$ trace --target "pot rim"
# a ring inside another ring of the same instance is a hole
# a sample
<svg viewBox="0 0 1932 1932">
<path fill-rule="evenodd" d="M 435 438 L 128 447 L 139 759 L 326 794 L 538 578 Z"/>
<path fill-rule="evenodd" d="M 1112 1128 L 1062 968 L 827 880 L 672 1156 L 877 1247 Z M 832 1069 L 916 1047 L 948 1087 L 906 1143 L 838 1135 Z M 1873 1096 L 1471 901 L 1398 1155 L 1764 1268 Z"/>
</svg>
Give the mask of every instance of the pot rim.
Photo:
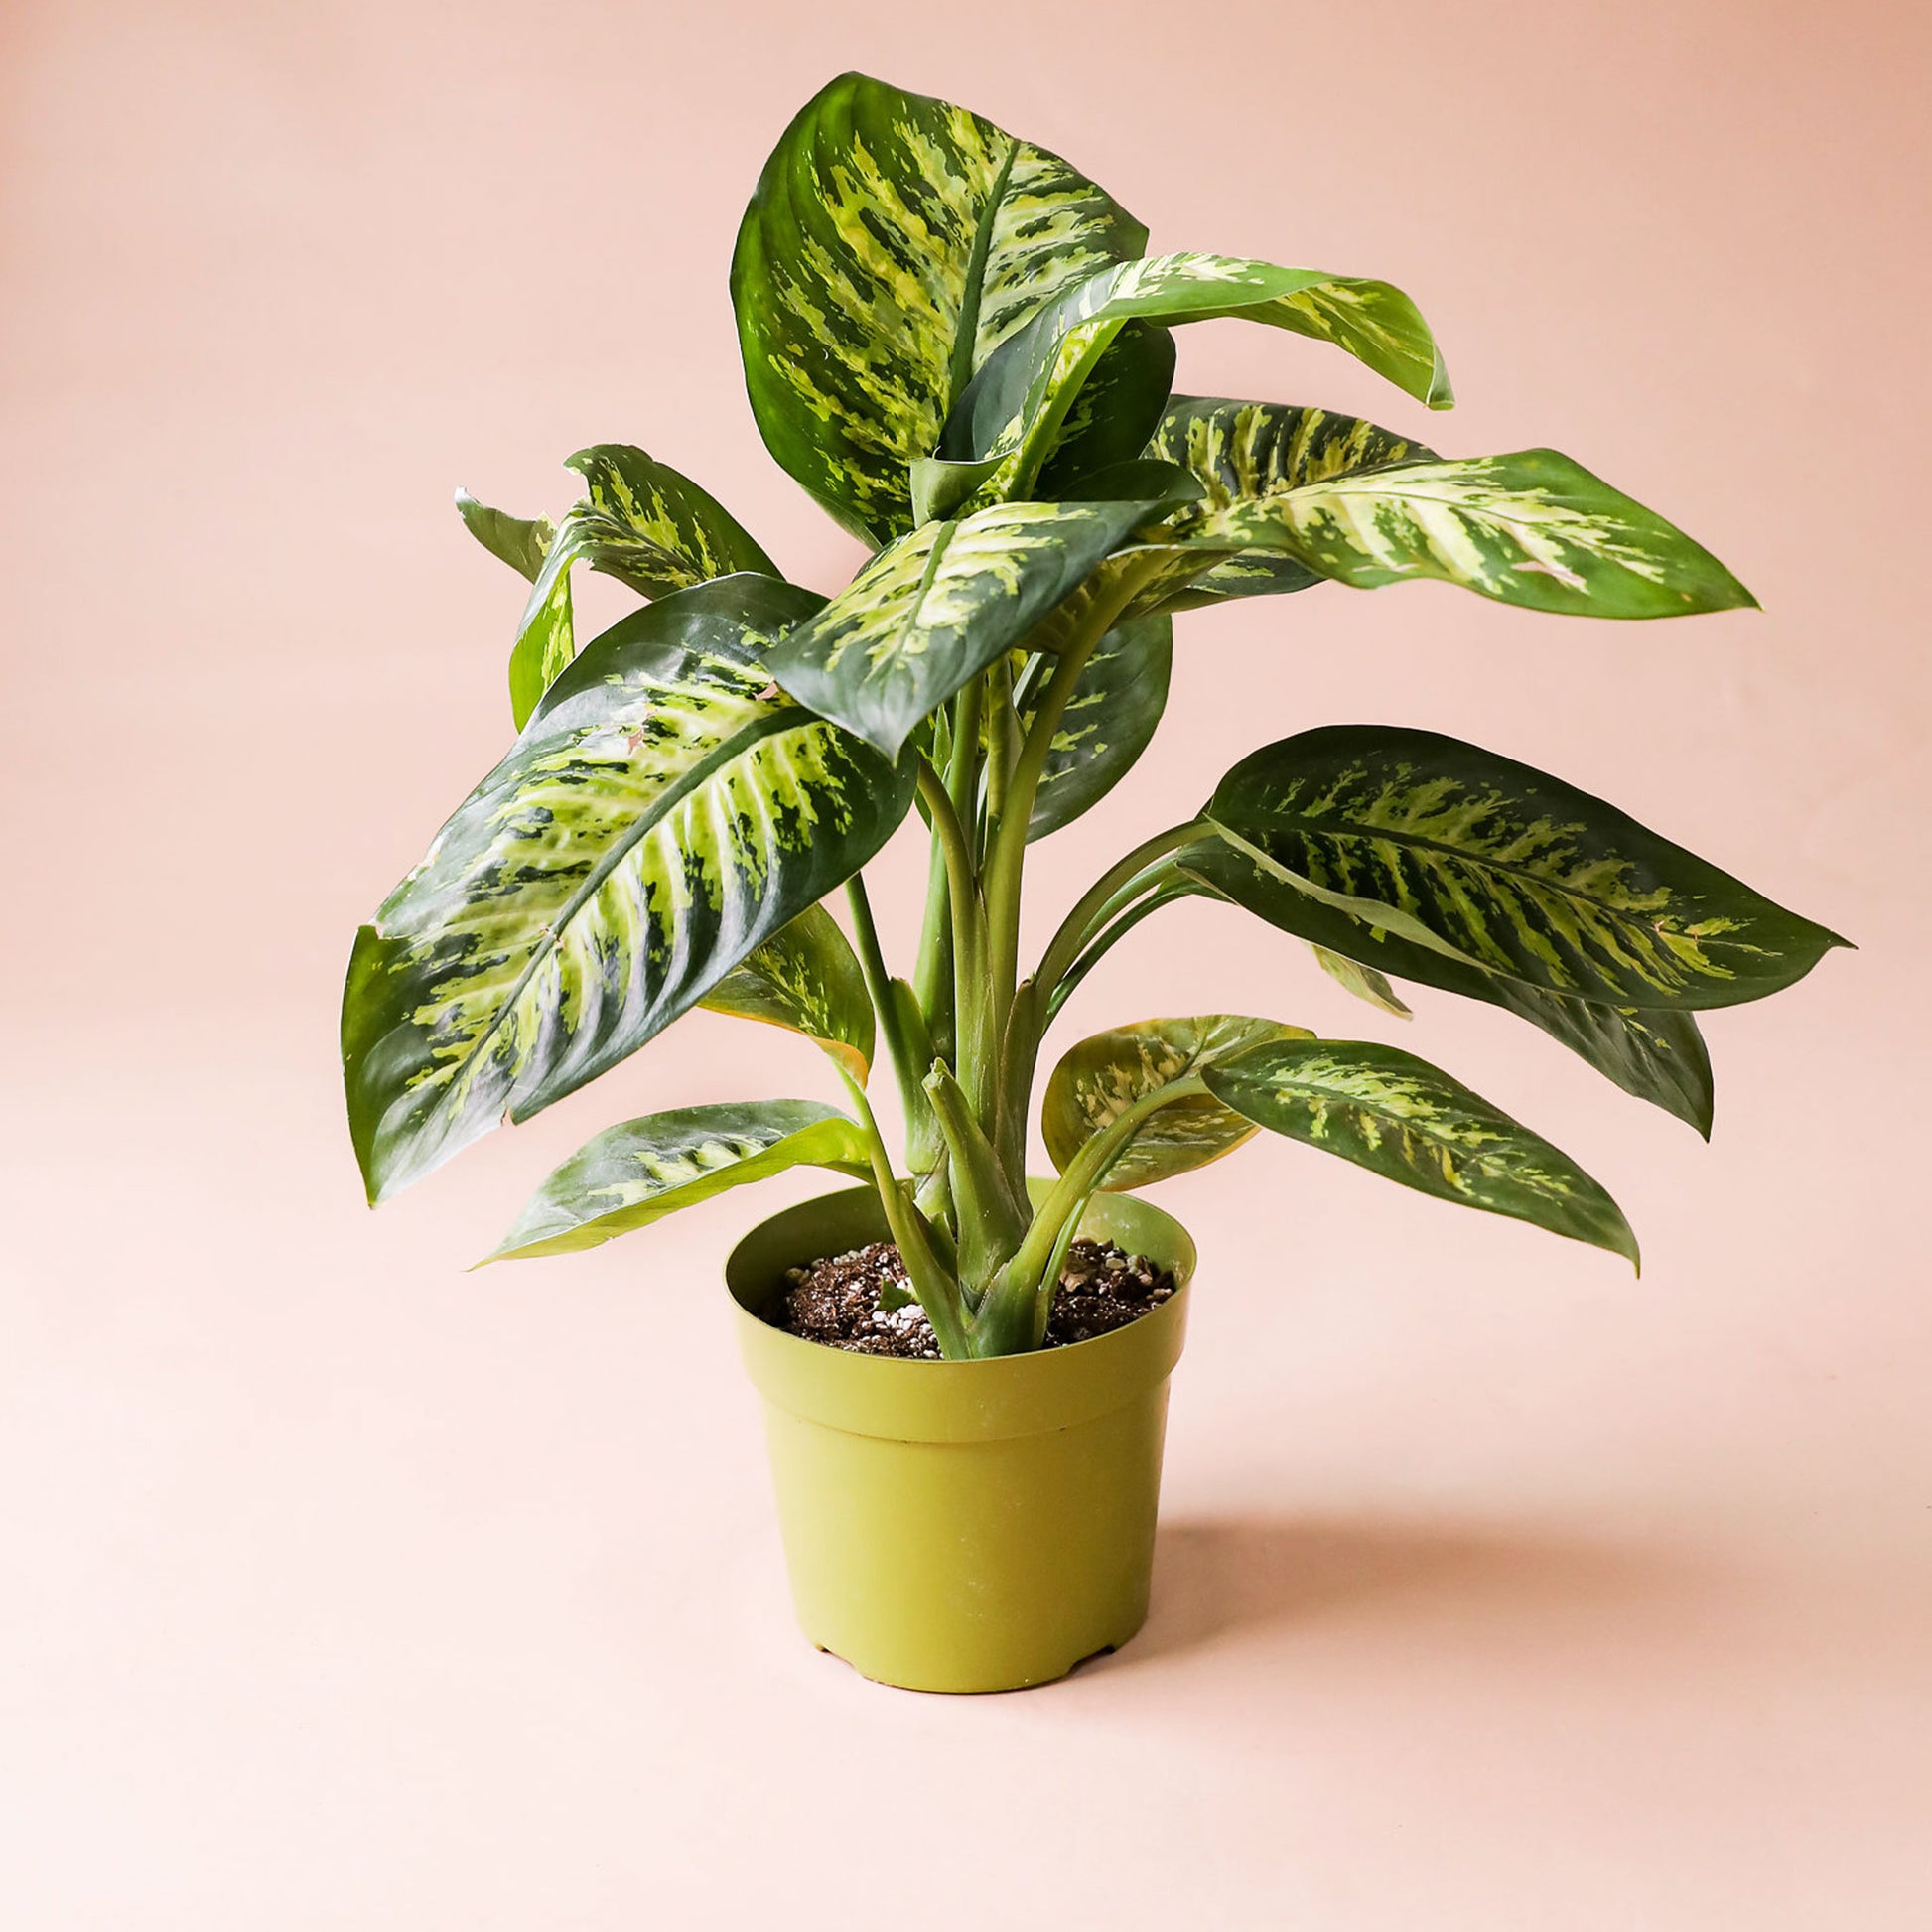
<svg viewBox="0 0 1932 1932">
<path fill-rule="evenodd" d="M 830 1238 L 848 1246 L 884 1236 L 883 1212 L 874 1188 L 864 1185 L 817 1196 L 763 1218 L 734 1245 L 724 1271 L 747 1371 L 766 1400 L 801 1418 L 853 1433 L 922 1443 L 976 1441 L 1068 1428 L 1113 1412 L 1166 1380 L 1181 1353 L 1196 1250 L 1184 1227 L 1165 1210 L 1127 1195 L 1096 1195 L 1081 1228 L 1140 1223 L 1155 1237 L 1136 1251 L 1153 1255 L 1175 1274 L 1178 1289 L 1169 1301 L 1120 1329 L 1066 1346 L 967 1361 L 919 1361 L 855 1353 L 787 1333 L 767 1323 L 758 1310 L 771 1293 L 771 1274 L 793 1223 L 805 1246 Z M 839 1249 L 820 1246 L 807 1259 Z"/>
</svg>

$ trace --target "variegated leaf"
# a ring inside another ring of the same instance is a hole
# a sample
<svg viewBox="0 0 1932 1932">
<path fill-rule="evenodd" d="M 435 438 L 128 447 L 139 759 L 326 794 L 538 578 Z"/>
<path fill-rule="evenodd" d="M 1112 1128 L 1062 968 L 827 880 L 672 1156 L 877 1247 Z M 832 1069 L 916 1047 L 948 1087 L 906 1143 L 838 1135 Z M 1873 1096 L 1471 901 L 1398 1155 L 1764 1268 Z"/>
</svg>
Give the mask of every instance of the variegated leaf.
<svg viewBox="0 0 1932 1932">
<path fill-rule="evenodd" d="M 792 696 L 895 758 L 924 717 L 1021 639 L 1079 585 L 1134 528 L 1167 506 L 1161 502 L 998 503 L 962 519 L 927 523 L 880 551 L 816 617 L 801 624 L 768 654 L 771 673 Z"/>
<path fill-rule="evenodd" d="M 972 455 L 1006 455 L 1008 460 L 982 487 L 983 494 L 1028 494 L 1058 440 L 1068 412 L 1121 330 L 1134 319 L 1168 326 L 1231 316 L 1262 322 L 1334 344 L 1433 407 L 1449 407 L 1452 401 L 1446 371 L 1426 324 L 1408 297 L 1386 283 L 1206 254 L 1174 254 L 1121 263 L 1096 271 L 1066 291 L 997 352 L 981 375 L 973 406 Z"/>
<path fill-rule="evenodd" d="M 1502 602 L 1550 613 L 1621 619 L 1673 617 L 1756 605 L 1750 594 L 1716 557 L 1679 529 L 1555 450 L 1531 450 L 1493 457 L 1420 461 L 1344 474 L 1224 506 L 1193 519 L 1185 533 L 1218 549 L 1276 550 L 1321 577 L 1365 589 L 1416 578 L 1447 581 Z"/>
<path fill-rule="evenodd" d="M 634 615 L 595 641 L 557 681 L 510 753 L 459 809 L 356 941 L 344 998 L 343 1044 L 352 1137 L 372 1201 L 389 1196 L 505 1119 L 524 1120 L 621 1059 L 711 991 L 732 969 L 875 854 L 908 810 L 913 780 L 855 739 L 783 699 L 771 700 L 759 654 L 770 639 L 818 606 L 812 593 L 758 577 L 733 577 L 679 594 Z"/>
<path fill-rule="evenodd" d="M 875 1047 L 875 1014 L 859 961 L 843 931 L 822 904 L 809 907 L 725 976 L 700 1003 L 705 1009 L 773 1025 L 805 1035 L 865 1083 Z"/>
<path fill-rule="evenodd" d="M 1563 1153 L 1440 1070 L 1401 1049 L 1374 1043 L 1304 1038 L 1271 1043 L 1203 1065 L 1200 1076 L 1209 1093 L 1239 1116 L 1434 1196 L 1521 1220 L 1638 1261 L 1637 1242 L 1625 1219 L 1605 1190 Z"/>
<path fill-rule="evenodd" d="M 955 106 L 849 73 L 831 82 L 793 120 L 765 165 L 739 233 L 732 268 L 732 291 L 754 416 L 773 458 L 841 522 L 876 545 L 909 529 L 908 464 L 936 452 L 949 411 L 990 351 L 1062 289 L 1106 262 L 1140 254 L 1146 230 L 1069 164 Z"/>
<path fill-rule="evenodd" d="M 1269 1042 L 1312 1038 L 1307 1031 L 1264 1020 L 1218 1015 L 1149 1021 L 1096 1035 L 1071 1047 L 1055 1067 L 1041 1102 L 1041 1122 L 1048 1153 L 1063 1173 L 1086 1143 L 1148 1097 L 1200 1076 L 1213 1062 Z M 1253 1122 L 1197 1090 L 1175 1098 L 1147 1116 L 1100 1182 L 1107 1191 L 1129 1191 L 1204 1165 L 1234 1150 L 1257 1132 Z"/>
<path fill-rule="evenodd" d="M 533 583 L 542 570 L 544 558 L 555 536 L 555 527 L 548 518 L 520 519 L 482 503 L 466 489 L 456 490 L 456 506 L 467 528 L 485 549 Z"/>
<path fill-rule="evenodd" d="M 824 1167 L 862 1178 L 868 1175 L 866 1145 L 858 1125 L 833 1108 L 803 1099 L 697 1106 L 624 1122 L 596 1136 L 545 1179 L 504 1239 L 484 1261 L 537 1258 L 588 1249 L 725 1191 L 802 1165 Z"/>
<path fill-rule="evenodd" d="M 1377 922 L 1377 908 L 1369 901 L 1314 896 L 1304 881 L 1293 883 L 1261 855 L 1215 839 L 1195 842 L 1176 856 L 1175 874 L 1211 896 L 1231 901 L 1311 944 L 1325 967 L 1349 984 L 1339 969 L 1348 966 L 1388 986 L 1372 959 L 1402 978 L 1501 1007 L 1549 1034 L 1633 1096 L 1647 1100 L 1709 1135 L 1714 1106 L 1709 1056 L 1691 1012 L 1621 1008 L 1565 996 L 1483 969 L 1472 961 L 1418 943 L 1403 932 Z M 1391 911 L 1381 916 L 1396 920 L 1410 915 Z"/>
<path fill-rule="evenodd" d="M 1796 981 L 1842 940 L 1649 830 L 1605 802 L 1524 764 L 1438 734 L 1390 727 L 1341 726 L 1316 729 L 1267 747 L 1235 766 L 1217 787 L 1205 814 L 1262 874 L 1306 895 L 1325 895 L 1372 928 L 1385 919 L 1388 938 L 1367 962 L 1435 984 L 1419 955 L 1428 951 L 1558 994 L 1619 1007 L 1694 1009 L 1730 1005 L 1764 996 Z M 1303 936 L 1363 959 L 1359 939 L 1296 926 Z M 1236 866 L 1212 883 L 1242 903 L 1247 883 Z"/>
<path fill-rule="evenodd" d="M 1230 508 L 1269 499 L 1311 483 L 1394 463 L 1432 457 L 1432 450 L 1361 419 L 1313 408 L 1188 396 L 1173 397 L 1150 443 L 1150 454 L 1185 466 L 1204 487 L 1204 498 L 1175 516 L 1172 527 L 1205 542 L 1204 529 Z M 1192 581 L 1179 605 L 1305 589 L 1322 579 L 1279 547 L 1235 550 Z"/>
<path fill-rule="evenodd" d="M 1129 621 L 1110 629 L 1095 646 L 1075 684 L 1054 737 L 1035 795 L 1028 839 L 1037 840 L 1073 821 L 1105 796 L 1135 763 L 1153 738 L 1167 701 L 1172 663 L 1172 620 L 1159 616 Z M 1032 722 L 1029 708 L 1022 715 L 1023 726 Z"/>
<path fill-rule="evenodd" d="M 520 731 L 547 687 L 576 654 L 568 580 L 572 566 L 581 561 L 651 599 L 737 572 L 778 575 L 762 549 L 709 493 L 685 476 L 633 446 L 604 445 L 577 452 L 566 463 L 586 479 L 586 495 L 567 515 L 547 546 L 512 646 L 509 669 L 513 716 Z"/>
</svg>

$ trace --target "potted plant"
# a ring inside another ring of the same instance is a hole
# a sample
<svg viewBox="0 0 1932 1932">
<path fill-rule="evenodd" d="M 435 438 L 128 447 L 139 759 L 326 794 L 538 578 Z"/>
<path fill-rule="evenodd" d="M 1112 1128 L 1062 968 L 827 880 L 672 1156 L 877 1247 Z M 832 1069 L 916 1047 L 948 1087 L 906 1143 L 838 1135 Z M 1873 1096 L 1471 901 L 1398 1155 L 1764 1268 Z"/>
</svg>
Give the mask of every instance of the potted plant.
<svg viewBox="0 0 1932 1932">
<path fill-rule="evenodd" d="M 1029 1177 L 1026 1147 L 1043 1035 L 1096 962 L 1155 910 L 1187 895 L 1214 895 L 1302 941 L 1351 993 L 1398 1016 L 1397 979 L 1494 1004 L 1537 1026 L 1625 1089 L 1709 1133 L 1713 1087 L 1695 1014 L 1778 991 L 1842 941 L 1597 799 L 1513 759 L 1422 730 L 1322 725 L 1270 742 L 1212 783 L 1200 813 L 1128 851 L 1068 909 L 1038 960 L 1021 958 L 1020 911 L 1028 849 L 1101 800 L 1147 747 L 1165 703 L 1174 614 L 1242 598 L 1429 578 L 1564 617 L 1668 618 L 1752 604 L 1738 580 L 1686 534 L 1555 451 L 1445 458 L 1410 437 L 1316 408 L 1173 394 L 1174 327 L 1234 315 L 1335 345 L 1434 409 L 1452 400 L 1443 361 L 1416 306 L 1388 283 L 1201 253 L 1146 255 L 1143 226 L 1071 165 L 962 109 L 847 74 L 799 112 L 764 168 L 739 233 L 731 284 L 752 407 L 770 454 L 873 554 L 832 596 L 793 583 L 704 488 L 634 447 L 599 445 L 572 458 L 584 494 L 555 526 L 458 500 L 473 533 L 531 582 L 508 661 L 515 739 L 354 942 L 342 1044 L 351 1133 L 373 1204 L 490 1131 L 576 1091 L 697 1005 L 798 1030 L 823 1047 L 846 1101 L 734 1099 L 612 1126 L 546 1179 L 490 1260 L 585 1249 L 731 1187 L 809 1163 L 861 1183 L 768 1220 L 738 1247 L 727 1273 L 747 1361 L 763 1395 L 793 1587 L 807 1634 L 877 1678 L 930 1689 L 990 1689 L 1042 1680 L 1131 1635 L 1146 1611 L 1167 1379 L 1179 1352 L 1193 1251 L 1183 1230 L 1131 1192 L 1229 1152 L 1264 1128 L 1420 1189 L 1637 1259 L 1636 1239 L 1606 1190 L 1556 1148 L 1415 1054 L 1264 1019 L 1215 1015 L 1141 1021 L 1081 1039 L 1046 1079 L 1038 1113 L 1056 1176 Z M 908 974 L 895 975 L 876 934 L 863 868 L 916 811 L 931 849 L 921 940 Z M 580 647 L 571 617 L 576 564 L 613 575 L 648 602 Z M 867 1083 L 882 1059 L 896 1081 L 905 1137 L 897 1156 L 876 1121 Z M 843 889 L 851 937 L 821 902 Z M 1095 1334 L 1060 1317 L 1085 1297 Z"/>
</svg>

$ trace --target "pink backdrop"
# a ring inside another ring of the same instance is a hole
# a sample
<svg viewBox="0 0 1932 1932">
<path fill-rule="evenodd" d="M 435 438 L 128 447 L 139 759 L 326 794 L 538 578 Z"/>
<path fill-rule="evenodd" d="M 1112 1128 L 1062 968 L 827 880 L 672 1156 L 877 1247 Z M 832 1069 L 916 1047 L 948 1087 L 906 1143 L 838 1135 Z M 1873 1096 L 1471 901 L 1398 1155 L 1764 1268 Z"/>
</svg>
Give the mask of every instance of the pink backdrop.
<svg viewBox="0 0 1932 1932">
<path fill-rule="evenodd" d="M 1072 1926 L 1619 1932 L 1926 1925 L 1932 1304 L 1920 1259 L 1925 836 L 1926 16 L 1907 4 L 1641 0 L 1630 6 L 876 6 L 19 4 L 5 21 L 0 332 L 13 805 L 4 1345 L 0 1347 L 0 1896 L 23 1931 L 410 1927 Z M 828 1090 L 808 1047 L 702 1016 L 527 1129 L 497 1136 L 372 1220 L 360 1206 L 336 1085 L 334 1010 L 349 933 L 502 744 L 515 583 L 460 531 L 450 489 L 555 514 L 579 444 L 633 439 L 713 484 L 796 576 L 830 588 L 855 552 L 763 457 L 743 398 L 724 281 L 735 221 L 766 148 L 807 92 L 851 65 L 962 100 L 1081 162 L 1173 245 L 1257 254 L 1397 279 L 1433 318 L 1464 403 L 1433 420 L 1330 350 L 1227 324 L 1182 337 L 1184 386 L 1361 408 L 1458 454 L 1552 442 L 1691 527 L 1758 592 L 1766 612 L 1629 628 L 1527 617 L 1437 587 L 1311 595 L 1183 621 L 1174 702 L 1141 780 L 1039 855 L 1042 914 L 1261 741 L 1324 720 L 1430 725 L 1559 770 L 1860 941 L 1785 998 L 1712 1019 L 1721 1096 L 1712 1148 L 1503 1016 L 1424 993 L 1409 1031 L 1346 1000 L 1289 943 L 1204 907 L 1171 912 L 1098 974 L 1062 1032 L 1160 1013 L 1243 1010 L 1412 1044 L 1553 1136 L 1613 1187 L 1645 1238 L 1646 1273 L 1271 1144 L 1165 1189 L 1206 1258 L 1174 1410 L 1155 1620 L 1134 1648 L 1045 1693 L 971 1703 L 887 1694 L 805 1648 L 789 1627 L 755 1420 L 714 1280 L 735 1228 L 816 1182 L 719 1203 L 598 1255 L 465 1276 L 549 1165 L 609 1120 L 703 1098 Z"/>
</svg>

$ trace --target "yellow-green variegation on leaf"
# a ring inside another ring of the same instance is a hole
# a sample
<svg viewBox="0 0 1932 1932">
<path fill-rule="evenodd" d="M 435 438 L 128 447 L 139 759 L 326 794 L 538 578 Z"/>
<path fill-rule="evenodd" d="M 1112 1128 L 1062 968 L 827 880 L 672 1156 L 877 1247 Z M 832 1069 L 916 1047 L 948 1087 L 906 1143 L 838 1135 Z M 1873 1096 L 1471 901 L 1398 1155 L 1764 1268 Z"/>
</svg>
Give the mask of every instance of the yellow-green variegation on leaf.
<svg viewBox="0 0 1932 1932">
<path fill-rule="evenodd" d="M 1256 1124 L 1200 1090 L 1199 1077 L 1208 1064 L 1270 1041 L 1312 1037 L 1304 1030 L 1265 1020 L 1219 1015 L 1149 1021 L 1095 1035 L 1071 1047 L 1054 1069 L 1041 1103 L 1041 1126 L 1049 1155 L 1064 1173 L 1088 1144 L 1133 1111 L 1155 1104 L 1105 1171 L 1099 1185 L 1110 1191 L 1126 1191 L 1198 1168 L 1231 1152 L 1256 1134 Z"/>
<path fill-rule="evenodd" d="M 447 822 L 423 863 L 400 884 L 356 940 L 344 998 L 343 1048 L 352 1137 L 372 1201 L 390 1195 L 507 1118 L 523 1120 L 607 1070 L 711 992 L 737 966 L 878 852 L 909 808 L 912 780 L 848 734 L 770 691 L 759 652 L 818 604 L 812 593 L 764 579 L 739 576 L 684 592 L 639 612 L 594 642 L 557 681 L 512 750 Z"/>
<path fill-rule="evenodd" d="M 1204 397 L 1173 396 L 1149 444 L 1149 454 L 1184 467 L 1202 486 L 1203 496 L 1173 519 L 1172 528 L 1205 545 L 1218 517 L 1240 506 L 1262 503 L 1307 485 L 1435 455 L 1428 447 L 1361 419 L 1321 409 Z M 1280 547 L 1241 548 L 1229 534 L 1229 555 L 1208 565 L 1173 603 L 1177 607 L 1229 598 L 1294 592 L 1323 580 Z"/>
<path fill-rule="evenodd" d="M 1534 768 L 1443 735 L 1390 727 L 1324 727 L 1271 745 L 1235 765 L 1215 790 L 1205 815 L 1261 872 L 1287 886 L 1348 897 L 1358 923 L 1385 907 L 1389 952 L 1365 962 L 1427 983 L 1430 969 L 1418 954 L 1433 951 L 1554 993 L 1615 1006 L 1688 1009 L 1727 1006 L 1765 996 L 1801 978 L 1839 939 L 1606 803 Z M 1360 959 L 1352 932 L 1338 944 L 1319 930 L 1300 934 Z M 1219 889 L 1240 900 L 1241 882 L 1214 880 Z M 1411 950 L 1403 929 L 1434 941 Z"/>
<path fill-rule="evenodd" d="M 1265 323 L 1337 345 L 1433 408 L 1453 402 L 1446 370 L 1429 329 L 1409 297 L 1387 283 L 1247 259 L 1195 253 L 1150 257 L 1098 270 L 1060 296 L 992 357 L 961 406 L 971 423 L 953 454 L 1007 459 L 982 487 L 983 494 L 1028 494 L 1054 451 L 1080 394 L 1123 329 L 1136 320 L 1167 326 L 1230 316 Z"/>
<path fill-rule="evenodd" d="M 1330 1153 L 1434 1197 L 1516 1218 L 1638 1261 L 1637 1242 L 1621 1212 L 1605 1190 L 1569 1157 L 1437 1068 L 1400 1049 L 1375 1043 L 1307 1038 L 1270 1043 L 1202 1066 L 1200 1080 L 1216 1100 L 1255 1125 Z"/>
<path fill-rule="evenodd" d="M 577 452 L 566 463 L 585 478 L 586 493 L 547 540 L 509 658 L 509 679 L 514 720 L 520 731 L 551 682 L 576 655 L 569 575 L 579 561 L 651 599 L 740 571 L 776 577 L 775 567 L 748 532 L 700 485 L 631 445 L 600 445 Z M 482 538 L 483 531 L 466 510 L 466 519 Z"/>
<path fill-rule="evenodd" d="M 1238 555 L 1217 569 L 1226 573 L 1270 550 L 1319 577 L 1365 590 L 1416 578 L 1448 582 L 1508 604 L 1556 614 L 1618 619 L 1658 619 L 1751 606 L 1756 600 L 1717 558 L 1681 530 L 1557 451 L 1540 449 L 1489 457 L 1423 460 L 1366 468 L 1237 499 L 1178 518 L 1182 536 Z"/>
<path fill-rule="evenodd" d="M 830 83 L 793 119 L 764 167 L 740 230 L 730 276 L 748 388 L 760 433 L 776 461 L 842 524 L 877 545 L 910 528 L 909 465 L 936 452 L 951 408 L 991 351 L 1061 290 L 1096 268 L 1143 251 L 1146 229 L 1070 164 L 961 108 L 849 72 Z"/>
<path fill-rule="evenodd" d="M 1711 1064 L 1693 1012 L 1619 1007 L 1550 991 L 1482 968 L 1454 951 L 1426 946 L 1381 921 L 1413 915 L 1378 908 L 1371 899 L 1316 895 L 1307 880 L 1292 880 L 1263 855 L 1219 839 L 1204 839 L 1176 854 L 1174 875 L 1209 896 L 1226 900 L 1311 943 L 1320 963 L 1338 982 L 1380 1008 L 1406 1018 L 1410 1014 L 1379 967 L 1417 983 L 1503 1008 L 1547 1033 L 1624 1090 L 1710 1134 L 1714 1104 Z"/>
<path fill-rule="evenodd" d="M 589 1249 L 728 1190 L 805 1164 L 864 1178 L 869 1173 L 865 1140 L 857 1124 L 833 1108 L 801 1099 L 696 1106 L 629 1121 L 600 1133 L 547 1177 L 487 1261 L 539 1258 Z"/>
<path fill-rule="evenodd" d="M 808 1036 L 863 1084 L 868 1078 L 875 1045 L 876 1017 L 859 961 L 840 927 L 823 906 L 814 904 L 726 975 L 700 1003 L 705 1009 L 776 1026 Z"/>
<path fill-rule="evenodd" d="M 1168 507 L 1158 501 L 994 504 L 961 519 L 927 522 L 877 554 L 843 591 L 769 652 L 769 669 L 787 693 L 894 757 L 932 710 L 1019 642 L 1144 521 Z"/>
</svg>

